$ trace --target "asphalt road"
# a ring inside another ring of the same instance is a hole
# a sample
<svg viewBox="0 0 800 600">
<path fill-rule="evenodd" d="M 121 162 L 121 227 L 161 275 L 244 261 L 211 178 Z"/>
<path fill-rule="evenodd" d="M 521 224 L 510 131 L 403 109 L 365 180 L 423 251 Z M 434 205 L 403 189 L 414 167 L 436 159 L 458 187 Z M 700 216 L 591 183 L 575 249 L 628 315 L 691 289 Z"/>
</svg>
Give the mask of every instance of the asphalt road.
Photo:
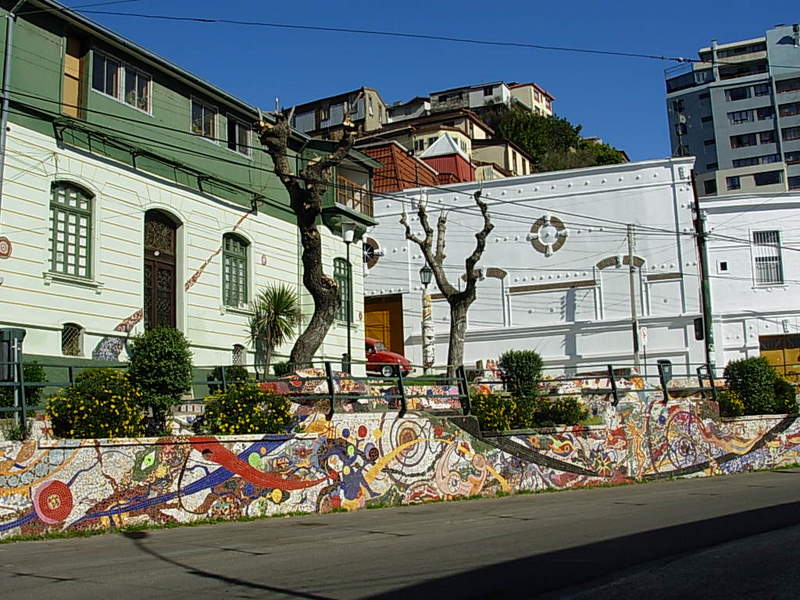
<svg viewBox="0 0 800 600">
<path fill-rule="evenodd" d="M 3 598 L 50 599 L 193 598 L 492 598 L 545 596 L 555 598 L 800 598 L 800 573 L 796 553 L 800 539 L 800 469 L 742 475 L 385 509 L 99 536 L 95 537 L 0 545 L 0 588 Z"/>
</svg>

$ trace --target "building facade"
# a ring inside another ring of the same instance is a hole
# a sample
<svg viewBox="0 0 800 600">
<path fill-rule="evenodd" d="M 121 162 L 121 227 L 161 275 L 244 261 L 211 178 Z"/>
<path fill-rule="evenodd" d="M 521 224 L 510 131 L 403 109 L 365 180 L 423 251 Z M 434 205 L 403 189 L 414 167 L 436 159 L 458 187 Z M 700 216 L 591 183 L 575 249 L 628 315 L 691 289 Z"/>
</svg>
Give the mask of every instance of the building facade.
<svg viewBox="0 0 800 600">
<path fill-rule="evenodd" d="M 699 50 L 699 62 L 670 69 L 666 72 L 667 108 L 672 152 L 674 156 L 695 155 L 698 193 L 703 196 L 749 193 L 769 193 L 800 189 L 800 25 L 778 25 L 758 38 L 723 44 L 714 41 L 711 46 Z"/>
<path fill-rule="evenodd" d="M 0 262 L 4 308 L 0 326 L 26 328 L 25 353 L 45 359 L 114 361 L 124 359 L 126 339 L 153 326 L 177 327 L 188 336 L 197 365 L 253 363 L 248 337 L 249 302 L 267 284 L 284 283 L 298 290 L 304 315 L 311 315 L 312 302 L 302 285 L 299 241 L 294 213 L 253 128 L 260 111 L 110 31 L 52 2 L 32 0 L 14 22 L 13 50 L 7 58 L 12 75 L 0 213 Z M 334 175 L 338 183 L 327 192 L 322 227 L 326 272 L 344 272 L 349 282 L 354 340 L 363 339 L 361 269 L 337 269 L 347 253 L 338 231 L 342 220 L 355 221 L 362 230 L 371 223 L 370 174 L 376 162 L 356 152 Z M 297 166 L 331 146 L 299 135 L 291 143 L 291 161 Z M 346 328 L 344 316 L 335 325 L 320 351 L 321 357 L 338 358 L 345 352 Z M 361 343 L 352 354 L 364 358 Z M 11 3 L 0 3 L 7 12 Z"/>
</svg>

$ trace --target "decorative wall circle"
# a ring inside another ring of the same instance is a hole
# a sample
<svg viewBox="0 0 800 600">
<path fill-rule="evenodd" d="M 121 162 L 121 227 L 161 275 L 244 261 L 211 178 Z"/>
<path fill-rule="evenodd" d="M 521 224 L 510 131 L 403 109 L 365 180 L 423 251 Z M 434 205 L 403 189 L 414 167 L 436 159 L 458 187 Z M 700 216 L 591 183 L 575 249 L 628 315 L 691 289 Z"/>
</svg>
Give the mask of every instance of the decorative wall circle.
<svg viewBox="0 0 800 600">
<path fill-rule="evenodd" d="M 7 237 L 0 237 L 0 258 L 5 259 L 10 257 L 12 253 L 13 249 L 12 245 L 10 241 Z"/>
<path fill-rule="evenodd" d="M 545 215 L 536 221 L 531 228 L 530 233 L 528 237 L 534 249 L 548 257 L 561 248 L 564 244 L 569 233 L 563 222 L 556 217 Z"/>
<path fill-rule="evenodd" d="M 380 247 L 377 241 L 372 238 L 368 237 L 364 239 L 363 245 L 364 261 L 367 268 L 370 269 L 376 265 L 380 257 L 383 256 L 383 252 Z"/>
</svg>

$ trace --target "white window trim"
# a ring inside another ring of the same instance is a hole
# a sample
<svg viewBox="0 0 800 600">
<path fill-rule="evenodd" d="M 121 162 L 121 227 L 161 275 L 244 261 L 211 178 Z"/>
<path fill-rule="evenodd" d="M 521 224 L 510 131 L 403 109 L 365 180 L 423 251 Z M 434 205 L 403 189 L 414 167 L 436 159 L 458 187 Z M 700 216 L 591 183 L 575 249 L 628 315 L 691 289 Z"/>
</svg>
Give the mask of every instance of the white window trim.
<svg viewBox="0 0 800 600">
<path fill-rule="evenodd" d="M 247 158 L 251 160 L 253 159 L 252 131 L 245 121 L 230 114 L 231 113 L 226 113 L 226 126 L 232 121 L 245 127 L 246 133 L 246 138 L 245 145 L 247 149 L 246 154 L 237 150 L 229 148 L 230 138 L 226 139 L 225 146 L 227 150 L 236 154 Z M 226 128 L 226 134 L 227 132 L 227 126 Z"/>
<path fill-rule="evenodd" d="M 783 233 L 783 229 L 749 229 L 749 242 L 751 258 L 751 264 L 753 283 L 753 289 L 780 288 L 784 288 L 788 287 L 786 281 L 784 259 L 781 247 L 782 245 Z M 781 282 L 771 282 L 759 283 L 757 275 L 756 255 L 755 250 L 756 244 L 754 240 L 754 234 L 757 232 L 765 232 L 768 231 L 777 231 L 779 243 L 777 247 L 781 270 Z"/>
<path fill-rule="evenodd" d="M 220 112 L 217 106 L 195 95 L 191 95 L 189 105 L 189 132 L 196 138 L 205 140 L 210 143 L 220 146 L 220 135 L 219 120 Z M 214 136 L 211 138 L 207 137 L 202 134 L 197 134 L 192 131 L 192 107 L 195 102 L 202 105 L 207 108 L 214 110 L 215 114 L 214 123 Z"/>
<path fill-rule="evenodd" d="M 148 115 L 152 117 L 153 103 L 153 79 L 151 75 L 145 71 L 104 51 L 92 48 L 92 64 L 88 76 L 90 79 L 88 87 L 91 91 L 102 96 L 113 99 L 122 104 L 141 113 Z M 96 89 L 93 84 L 95 58 L 98 54 L 119 64 L 117 79 L 117 95 L 112 95 Z M 149 79 L 148 92 L 148 110 L 146 111 L 136 106 L 126 102 L 124 96 L 126 69 L 129 69 Z"/>
</svg>

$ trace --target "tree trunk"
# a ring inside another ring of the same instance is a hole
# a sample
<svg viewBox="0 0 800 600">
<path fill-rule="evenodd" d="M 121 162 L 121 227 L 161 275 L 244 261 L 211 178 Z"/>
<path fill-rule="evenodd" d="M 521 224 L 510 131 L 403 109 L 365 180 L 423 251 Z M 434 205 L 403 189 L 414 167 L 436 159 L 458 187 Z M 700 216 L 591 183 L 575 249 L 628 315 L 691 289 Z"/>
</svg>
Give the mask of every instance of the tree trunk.
<svg viewBox="0 0 800 600">
<path fill-rule="evenodd" d="M 469 307 L 472 302 L 469 298 L 463 296 L 450 303 L 450 335 L 448 349 L 448 374 L 450 377 L 454 376 L 455 369 L 463 365 L 464 357 L 464 348 L 465 336 L 467 328 L 467 315 Z"/>
</svg>

